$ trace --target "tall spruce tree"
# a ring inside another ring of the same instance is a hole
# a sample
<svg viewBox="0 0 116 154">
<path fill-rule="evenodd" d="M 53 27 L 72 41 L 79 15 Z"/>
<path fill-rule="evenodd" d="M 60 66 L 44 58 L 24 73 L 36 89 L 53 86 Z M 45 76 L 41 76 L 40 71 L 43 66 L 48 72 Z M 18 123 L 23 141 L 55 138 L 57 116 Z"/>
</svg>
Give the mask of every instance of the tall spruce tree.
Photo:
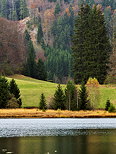
<svg viewBox="0 0 116 154">
<path fill-rule="evenodd" d="M 73 52 L 73 64 L 74 78 L 76 83 L 80 83 L 84 80 L 85 81 L 87 81 L 89 77 L 94 77 L 98 79 L 99 83 L 103 83 L 106 77 L 108 68 L 109 58 L 111 50 L 111 45 L 108 38 L 105 25 L 104 18 L 104 17 L 100 9 L 99 9 L 95 6 L 94 8 L 90 8 L 88 5 L 84 6 L 85 5 L 81 6 L 78 16 L 76 20 L 75 25 L 73 40 L 73 44 L 72 48 Z"/>
</svg>

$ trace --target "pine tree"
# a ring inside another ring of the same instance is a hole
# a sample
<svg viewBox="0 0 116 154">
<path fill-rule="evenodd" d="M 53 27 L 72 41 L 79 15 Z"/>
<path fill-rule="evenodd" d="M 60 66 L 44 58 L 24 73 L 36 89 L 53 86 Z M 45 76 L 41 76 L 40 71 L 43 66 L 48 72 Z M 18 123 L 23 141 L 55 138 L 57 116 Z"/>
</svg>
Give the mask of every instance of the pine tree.
<svg viewBox="0 0 116 154">
<path fill-rule="evenodd" d="M 9 85 L 7 79 L 3 77 L 0 77 L 0 108 L 6 108 L 7 103 L 10 97 L 9 89 Z"/>
<path fill-rule="evenodd" d="M 7 18 L 7 0 L 1 0 L 1 16 L 5 18 Z"/>
<path fill-rule="evenodd" d="M 77 110 L 78 108 L 78 101 L 77 94 L 77 90 L 73 82 L 72 81 L 68 81 L 65 91 L 66 99 L 66 109 L 71 110 Z"/>
<path fill-rule="evenodd" d="M 25 0 L 19 0 L 19 7 L 20 5 L 19 10 L 19 19 L 23 19 L 29 15 L 28 8 L 27 10 L 27 5 Z"/>
<path fill-rule="evenodd" d="M 108 38 L 105 26 L 104 17 L 101 11 L 95 6 L 94 8 L 90 8 L 87 4 L 86 6 L 82 6 L 79 12 L 75 25 L 75 27 L 73 39 L 73 44 L 72 48 L 73 52 L 73 66 L 74 78 L 76 83 L 80 83 L 83 81 L 87 81 L 89 77 L 96 78 L 98 79 L 99 83 L 103 83 L 106 77 L 108 68 L 109 58 L 111 51 L 111 45 Z"/>
<path fill-rule="evenodd" d="M 55 8 L 54 15 L 60 14 L 58 13 L 61 11 L 59 3 L 57 3 Z"/>
<path fill-rule="evenodd" d="M 53 107 L 55 110 L 59 109 L 64 110 L 65 108 L 65 96 L 63 91 L 60 85 L 61 84 L 59 84 L 55 92 L 53 100 Z"/>
<path fill-rule="evenodd" d="M 110 100 L 107 100 L 106 103 L 105 109 L 107 112 L 111 104 Z"/>
<path fill-rule="evenodd" d="M 39 59 L 37 64 L 36 73 L 36 78 L 40 80 L 46 80 L 47 78 L 47 73 L 45 69 L 44 62 L 43 63 L 42 59 Z"/>
<path fill-rule="evenodd" d="M 31 40 L 31 38 L 29 33 L 26 28 L 25 33 L 25 39 L 26 43 L 29 43 L 27 42 Z"/>
<path fill-rule="evenodd" d="M 87 93 L 85 83 L 84 85 L 84 81 L 81 85 L 79 92 L 79 109 L 82 110 L 86 110 L 89 102 Z"/>
<path fill-rule="evenodd" d="M 48 109 L 47 108 L 45 97 L 43 93 L 42 93 L 40 98 L 39 109 L 44 110 Z"/>
<path fill-rule="evenodd" d="M 16 84 L 15 80 L 13 79 L 10 81 L 10 83 L 9 83 L 9 91 L 11 95 L 11 101 L 14 96 L 16 98 L 18 106 L 20 108 L 22 104 L 22 101 L 20 97 L 20 91 L 17 84 Z M 13 95 L 13 97 L 12 96 Z M 12 101 L 11 102 L 12 102 Z"/>
<path fill-rule="evenodd" d="M 36 77 L 36 67 L 35 56 L 35 52 L 34 48 L 33 43 L 31 40 L 31 38 L 27 30 L 25 32 L 25 39 L 27 50 L 28 51 L 27 54 L 27 59 L 24 66 L 23 74 L 34 78 Z"/>
<path fill-rule="evenodd" d="M 37 43 L 41 43 L 43 38 L 43 32 L 42 27 L 40 22 L 38 25 L 37 38 Z"/>
<path fill-rule="evenodd" d="M 9 88 L 10 93 L 14 95 L 16 99 L 19 99 L 20 97 L 20 91 L 14 79 L 13 79 L 10 81 Z"/>
</svg>

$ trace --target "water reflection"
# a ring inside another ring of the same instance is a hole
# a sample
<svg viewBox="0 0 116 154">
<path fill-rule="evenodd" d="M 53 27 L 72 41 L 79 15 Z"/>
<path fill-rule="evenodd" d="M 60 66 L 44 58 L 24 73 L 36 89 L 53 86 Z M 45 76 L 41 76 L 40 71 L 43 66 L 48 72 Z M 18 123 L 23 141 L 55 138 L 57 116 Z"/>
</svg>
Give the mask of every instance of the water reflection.
<svg viewBox="0 0 116 154">
<path fill-rule="evenodd" d="M 116 154 L 116 130 L 86 130 L 87 133 L 84 132 L 86 131 L 81 131 L 81 135 L 71 136 L 52 136 L 46 137 L 48 136 L 32 137 L 24 137 L 4 138 L 0 138 L 0 153 L 4 153 L 2 151 L 2 149 L 6 149 L 9 151 L 15 152 L 13 153 L 16 154 L 60 154 L 104 154 Z"/>
</svg>

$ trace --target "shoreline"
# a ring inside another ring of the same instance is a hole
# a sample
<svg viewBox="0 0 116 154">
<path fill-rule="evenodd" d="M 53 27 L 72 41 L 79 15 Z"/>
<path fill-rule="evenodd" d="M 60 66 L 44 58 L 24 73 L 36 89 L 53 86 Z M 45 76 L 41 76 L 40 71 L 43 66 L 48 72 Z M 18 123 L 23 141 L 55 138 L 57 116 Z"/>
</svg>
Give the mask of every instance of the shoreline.
<svg viewBox="0 0 116 154">
<path fill-rule="evenodd" d="M 0 119 L 5 118 L 116 118 L 116 112 L 112 113 L 110 113 L 104 110 L 95 110 L 87 111 L 89 110 L 84 111 L 80 110 L 82 111 L 76 111 L 60 110 L 46 110 L 45 112 L 38 109 L 0 109 Z"/>
</svg>

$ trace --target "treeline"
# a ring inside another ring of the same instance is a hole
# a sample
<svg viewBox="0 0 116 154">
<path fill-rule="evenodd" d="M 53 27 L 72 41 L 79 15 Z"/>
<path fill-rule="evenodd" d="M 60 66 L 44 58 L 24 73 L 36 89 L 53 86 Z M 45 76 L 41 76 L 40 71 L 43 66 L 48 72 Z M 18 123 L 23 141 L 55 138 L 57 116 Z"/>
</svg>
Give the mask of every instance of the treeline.
<svg viewBox="0 0 116 154">
<path fill-rule="evenodd" d="M 70 76 L 71 72 L 70 73 L 71 65 L 70 63 L 71 59 L 71 55 L 68 50 L 57 49 L 48 47 L 46 47 L 45 50 L 45 55 L 47 58 L 45 62 L 45 65 L 47 73 L 47 80 L 51 80 L 56 83 L 63 83 L 68 76 Z"/>
<path fill-rule="evenodd" d="M 66 86 L 65 90 L 63 90 L 60 84 L 58 85 L 53 97 L 52 100 L 48 106 L 46 103 L 46 102 L 44 94 L 42 93 L 40 98 L 39 109 L 45 110 L 46 108 L 47 110 L 47 105 L 49 109 L 51 109 L 58 110 L 56 109 L 65 110 L 70 110 L 74 111 L 79 110 L 85 110 L 92 109 L 90 105 L 90 104 L 87 93 L 85 84 L 84 83 L 82 84 L 80 89 L 78 91 L 74 83 L 72 82 L 74 81 L 68 81 L 67 85 Z"/>
<path fill-rule="evenodd" d="M 61 85 L 59 83 L 53 97 L 49 103 L 49 105 L 46 101 L 46 99 L 44 93 L 42 93 L 40 97 L 39 108 L 40 109 L 44 111 L 47 109 L 62 110 L 69 110 L 73 111 L 86 110 L 90 110 L 97 109 L 99 108 L 99 104 L 98 100 L 95 100 L 96 97 L 99 97 L 97 92 L 94 90 L 97 89 L 99 85 L 98 81 L 94 78 L 90 78 L 85 86 L 84 82 L 83 81 L 80 87 L 81 88 L 77 88 L 73 81 L 69 80 L 67 84 L 65 89 L 63 90 Z M 113 112 L 115 111 L 115 107 L 114 106 L 110 101 L 111 100 L 107 100 L 105 105 L 104 108 L 106 111 Z M 89 92 L 93 93 L 92 96 Z M 91 91 L 88 90 L 92 89 L 91 90 Z M 94 91 L 95 93 L 92 92 Z M 93 99 L 94 97 L 94 101 Z"/>
<path fill-rule="evenodd" d="M 0 75 L 0 108 L 20 108 L 22 104 L 20 93 L 20 91 L 14 79 L 11 80 L 9 84 L 8 80 L 4 77 L 1 77 Z"/>
<path fill-rule="evenodd" d="M 9 0 L 1 0 L 0 3 L 0 16 L 6 18 L 10 20 L 19 20 L 23 19 L 29 15 L 28 9 L 27 7 L 26 0 L 11 0 L 13 1 Z"/>
</svg>

